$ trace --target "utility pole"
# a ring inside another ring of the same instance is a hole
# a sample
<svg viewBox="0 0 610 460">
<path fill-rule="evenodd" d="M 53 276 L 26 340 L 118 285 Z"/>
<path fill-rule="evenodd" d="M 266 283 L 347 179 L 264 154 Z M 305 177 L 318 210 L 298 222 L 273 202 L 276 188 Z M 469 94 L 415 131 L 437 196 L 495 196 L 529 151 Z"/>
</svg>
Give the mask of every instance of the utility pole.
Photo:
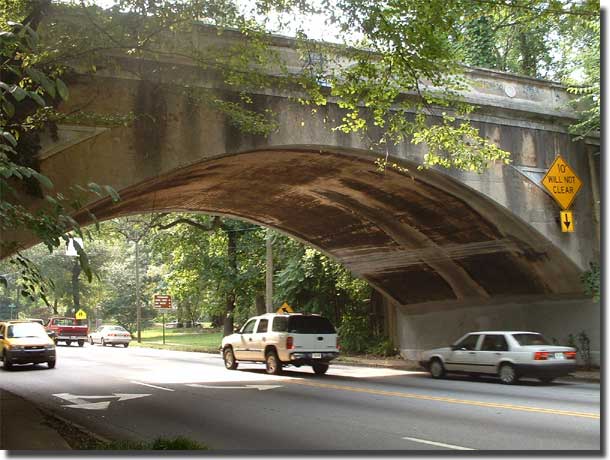
<svg viewBox="0 0 610 460">
<path fill-rule="evenodd" d="M 265 302 L 266 312 L 271 313 L 273 312 L 273 306 L 272 302 L 273 292 L 273 262 L 272 241 L 272 237 L 271 230 L 267 228 L 266 237 L 266 289 Z"/>
<path fill-rule="evenodd" d="M 139 265 L 139 239 L 135 239 L 135 265 L 136 281 L 136 296 L 137 318 L 137 339 L 138 343 L 141 343 L 141 305 L 140 300 Z"/>
</svg>

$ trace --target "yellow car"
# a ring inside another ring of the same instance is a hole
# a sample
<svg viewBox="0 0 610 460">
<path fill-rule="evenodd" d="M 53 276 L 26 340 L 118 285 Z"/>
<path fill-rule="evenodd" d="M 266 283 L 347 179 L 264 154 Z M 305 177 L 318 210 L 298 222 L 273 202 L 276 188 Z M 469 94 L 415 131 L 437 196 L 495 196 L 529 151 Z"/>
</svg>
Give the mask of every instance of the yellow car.
<svg viewBox="0 0 610 460">
<path fill-rule="evenodd" d="M 14 364 L 34 364 L 46 362 L 49 368 L 54 368 L 56 363 L 56 352 L 54 342 L 49 337 L 43 326 L 36 322 L 26 321 L 7 321 L 0 324 L 0 358 L 3 362 L 4 369 L 10 370 Z"/>
</svg>

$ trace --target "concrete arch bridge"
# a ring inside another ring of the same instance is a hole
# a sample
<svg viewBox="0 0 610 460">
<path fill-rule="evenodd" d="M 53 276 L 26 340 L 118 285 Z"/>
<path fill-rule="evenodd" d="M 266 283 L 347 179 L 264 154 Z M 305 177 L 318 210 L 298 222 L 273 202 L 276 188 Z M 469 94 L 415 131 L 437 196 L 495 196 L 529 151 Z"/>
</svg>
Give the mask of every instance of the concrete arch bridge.
<svg viewBox="0 0 610 460">
<path fill-rule="evenodd" d="M 100 219 L 151 211 L 197 211 L 241 218 L 285 232 L 325 252 L 382 293 L 392 334 L 404 357 L 416 358 L 419 350 L 444 344 L 473 329 L 535 329 L 563 341 L 571 334 L 586 330 L 595 351 L 599 349 L 599 306 L 585 297 L 579 276 L 599 252 L 598 223 L 594 220 L 590 155 L 599 149 L 594 142 L 573 142 L 566 129 L 575 116 L 566 107 L 567 93 L 557 84 L 478 69 L 467 70 L 470 91 L 464 97 L 480 107 L 472 118 L 482 134 L 512 154 L 512 165 L 497 165 L 482 174 L 442 170 L 418 170 L 425 149 L 406 142 L 390 150 L 390 160 L 409 169 L 408 175 L 390 168 L 380 173 L 373 161 L 386 153 L 371 151 L 359 137 L 330 131 L 323 119 L 340 117 L 340 110 L 332 104 L 313 115 L 308 109 L 290 101 L 286 94 L 270 92 L 253 95 L 257 109 L 270 109 L 279 114 L 279 129 L 267 137 L 243 134 L 217 113 L 192 103 L 187 97 L 172 90 L 174 75 L 188 76 L 189 84 L 213 89 L 217 83 L 185 62 L 124 61 L 124 70 L 101 69 L 95 76 L 81 74 L 71 86 L 71 98 L 60 109 L 67 111 L 84 106 L 98 113 L 132 112 L 145 116 L 129 126 L 106 128 L 99 126 L 60 126 L 59 139 L 46 141 L 40 156 L 41 169 L 62 192 L 74 184 L 109 184 L 121 194 L 121 201 L 93 200 L 86 207 Z M 542 175 L 560 152 L 584 183 L 574 203 L 575 234 L 561 233 L 558 206 L 538 185 Z M 162 69 L 154 82 L 134 78 L 125 69 L 150 65 Z M 278 38 L 275 45 L 289 54 L 295 52 L 291 40 Z M 87 224 L 85 210 L 76 217 Z"/>
</svg>

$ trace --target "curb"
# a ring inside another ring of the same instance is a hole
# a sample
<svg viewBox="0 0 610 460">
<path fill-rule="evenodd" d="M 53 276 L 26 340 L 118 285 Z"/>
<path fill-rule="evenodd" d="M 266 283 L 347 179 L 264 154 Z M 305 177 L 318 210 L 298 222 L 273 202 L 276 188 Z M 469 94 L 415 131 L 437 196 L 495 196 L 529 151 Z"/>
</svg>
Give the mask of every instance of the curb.
<svg viewBox="0 0 610 460">
<path fill-rule="evenodd" d="M 102 443 L 111 443 L 111 440 L 91 431 L 83 426 L 64 417 L 51 412 L 47 409 L 40 406 L 38 406 L 38 410 L 45 416 L 52 419 L 56 419 L 65 424 L 69 425 L 87 435 Z"/>
</svg>

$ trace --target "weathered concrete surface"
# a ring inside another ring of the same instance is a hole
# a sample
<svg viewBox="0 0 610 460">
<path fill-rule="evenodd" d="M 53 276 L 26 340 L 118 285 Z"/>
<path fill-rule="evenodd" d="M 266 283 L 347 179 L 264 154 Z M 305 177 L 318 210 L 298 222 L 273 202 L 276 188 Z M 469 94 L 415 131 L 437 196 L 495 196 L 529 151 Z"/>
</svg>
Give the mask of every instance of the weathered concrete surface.
<svg viewBox="0 0 610 460">
<path fill-rule="evenodd" d="M 123 60 L 121 70 L 101 67 L 96 77 L 82 75 L 71 81 L 71 98 L 61 109 L 69 112 L 81 108 L 107 114 L 135 112 L 137 121 L 126 127 L 61 130 L 59 142 L 48 144 L 41 154 L 42 172 L 51 178 L 59 190 L 66 193 L 71 185 L 92 182 L 111 185 L 123 196 L 119 204 L 91 199 L 86 207 L 101 220 L 132 213 L 163 211 L 198 211 L 242 218 L 283 231 L 324 251 L 370 283 L 398 305 L 422 308 L 438 303 L 450 308 L 507 302 L 512 298 L 571 298 L 583 296 L 579 275 L 599 248 L 591 220 L 592 204 L 584 143 L 572 143 L 565 129 L 574 115 L 564 106 L 568 94 L 555 84 L 474 69 L 467 74 L 473 83 L 466 97 L 481 106 L 473 118 L 485 136 L 512 153 L 512 164 L 547 168 L 560 152 L 585 183 L 574 203 L 576 233 L 562 235 L 558 221 L 559 209 L 550 197 L 509 166 L 496 165 L 483 174 L 448 171 L 418 171 L 425 149 L 406 142 L 389 150 L 390 159 L 410 169 L 406 176 L 389 169 L 380 174 L 372 163 L 386 152 L 373 152 L 362 138 L 330 130 L 342 113 L 334 103 L 312 114 L 310 109 L 289 101 L 290 94 L 270 90 L 252 96 L 256 110 L 270 109 L 278 114 L 279 128 L 267 137 L 243 134 L 223 117 L 195 100 L 193 91 L 185 92 L 179 85 L 226 93 L 217 78 L 179 59 L 163 62 Z M 279 40 L 277 44 L 290 56 L 290 42 Z M 89 218 L 84 209 L 77 217 L 85 224 Z"/>
</svg>

